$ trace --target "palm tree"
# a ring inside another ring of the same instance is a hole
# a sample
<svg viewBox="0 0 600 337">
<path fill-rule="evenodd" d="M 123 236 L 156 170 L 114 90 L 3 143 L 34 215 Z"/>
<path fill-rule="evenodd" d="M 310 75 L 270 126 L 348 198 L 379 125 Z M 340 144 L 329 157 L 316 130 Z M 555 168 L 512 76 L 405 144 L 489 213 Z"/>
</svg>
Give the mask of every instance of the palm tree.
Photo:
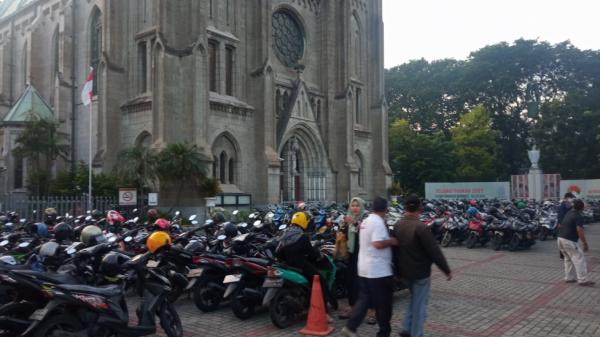
<svg viewBox="0 0 600 337">
<path fill-rule="evenodd" d="M 17 147 L 12 151 L 16 158 L 28 160 L 31 168 L 31 172 L 28 178 L 29 189 L 37 195 L 42 195 L 47 194 L 49 187 L 51 175 L 51 170 L 55 161 L 59 158 L 66 160 L 70 149 L 69 145 L 66 142 L 67 138 L 66 134 L 58 131 L 58 124 L 52 121 L 33 117 L 27 123 L 26 127 L 16 140 Z"/>
<path fill-rule="evenodd" d="M 161 184 L 171 185 L 176 188 L 176 196 L 175 205 L 179 205 L 182 191 L 185 186 L 192 186 L 196 188 L 200 187 L 207 179 L 208 165 L 208 158 L 202 154 L 201 149 L 196 145 L 185 143 L 176 143 L 174 144 L 169 144 L 166 148 L 162 150 L 158 156 L 158 174 L 160 178 Z"/>
<path fill-rule="evenodd" d="M 119 154 L 117 166 L 115 168 L 116 173 L 122 181 L 130 182 L 134 183 L 136 188 L 140 191 L 140 200 L 144 201 L 144 194 L 146 187 L 154 186 L 158 179 L 157 162 L 157 156 L 151 149 L 139 145 L 123 149 Z"/>
</svg>

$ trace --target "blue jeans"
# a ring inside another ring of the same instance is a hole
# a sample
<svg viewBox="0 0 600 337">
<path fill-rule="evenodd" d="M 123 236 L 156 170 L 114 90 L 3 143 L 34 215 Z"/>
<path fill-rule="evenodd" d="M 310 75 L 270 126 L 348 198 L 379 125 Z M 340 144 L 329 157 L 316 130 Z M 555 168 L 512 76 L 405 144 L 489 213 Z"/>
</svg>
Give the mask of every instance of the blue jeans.
<svg viewBox="0 0 600 337">
<path fill-rule="evenodd" d="M 424 327 L 426 316 L 427 307 L 431 283 L 431 278 L 426 278 L 417 280 L 409 281 L 409 290 L 411 294 L 410 301 L 406 310 L 403 326 L 403 332 L 409 333 L 411 337 L 423 337 L 424 333 Z"/>
</svg>

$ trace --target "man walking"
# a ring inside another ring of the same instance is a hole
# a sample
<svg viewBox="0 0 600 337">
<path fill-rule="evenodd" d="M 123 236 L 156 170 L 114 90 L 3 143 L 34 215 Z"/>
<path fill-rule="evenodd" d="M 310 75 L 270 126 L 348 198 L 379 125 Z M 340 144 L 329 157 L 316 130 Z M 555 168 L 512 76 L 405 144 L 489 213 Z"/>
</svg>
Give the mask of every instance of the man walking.
<svg viewBox="0 0 600 337">
<path fill-rule="evenodd" d="M 347 337 L 356 337 L 356 331 L 364 319 L 368 309 L 372 307 L 376 308 L 376 319 L 379 326 L 377 337 L 389 337 L 391 332 L 390 322 L 392 313 L 393 295 L 392 253 L 391 246 L 397 245 L 397 240 L 390 237 L 384 219 L 388 206 L 387 199 L 377 197 L 373 202 L 373 212 L 360 224 L 359 235 L 358 271 L 359 281 L 359 295 L 346 326 L 342 330 L 342 334 Z"/>
<path fill-rule="evenodd" d="M 579 199 L 573 200 L 573 207 L 565 215 L 560 224 L 558 235 L 557 243 L 562 255 L 564 256 L 565 278 L 565 282 L 570 283 L 578 282 L 582 286 L 592 286 L 596 284 L 588 279 L 587 265 L 584 252 L 587 252 L 589 248 L 583 227 L 584 221 L 582 214 L 584 207 L 584 202 Z M 578 242 L 578 241 L 581 241 L 581 247 Z"/>
<path fill-rule="evenodd" d="M 408 287 L 411 294 L 411 298 L 406 310 L 401 337 L 422 337 L 424 333 L 424 326 L 431 283 L 431 267 L 434 262 L 444 273 L 450 282 L 452 276 L 451 271 L 446 259 L 432 234 L 419 219 L 422 209 L 421 200 L 414 194 L 405 198 L 405 215 L 395 226 L 393 235 L 398 241 L 398 246 L 395 250 L 395 259 L 397 275 L 408 283 Z"/>
</svg>

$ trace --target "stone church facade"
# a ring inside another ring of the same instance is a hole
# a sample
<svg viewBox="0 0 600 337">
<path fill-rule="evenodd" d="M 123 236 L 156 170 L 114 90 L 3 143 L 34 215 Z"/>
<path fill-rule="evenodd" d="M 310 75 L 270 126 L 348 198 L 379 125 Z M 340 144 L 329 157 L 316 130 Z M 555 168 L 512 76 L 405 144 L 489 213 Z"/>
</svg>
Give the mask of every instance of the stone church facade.
<svg viewBox="0 0 600 337">
<path fill-rule="evenodd" d="M 140 145 L 159 149 L 170 143 L 185 142 L 197 144 L 211 160 L 212 174 L 218 178 L 226 195 L 249 194 L 257 204 L 299 200 L 314 201 L 344 201 L 356 195 L 369 199 L 384 194 L 391 181 L 387 144 L 387 112 L 384 97 L 382 0 L 371 0 L 4 0 L 0 5 L 0 119 L 5 117 L 28 86 L 33 87 L 52 110 L 61 130 L 70 135 L 73 160 L 88 160 L 89 108 L 82 106 L 79 95 L 90 66 L 96 71 L 93 105 L 93 164 L 96 171 L 109 170 L 118 164 L 117 153 L 124 147 Z M 16 135 L 8 120 L 0 128 L 0 165 L 7 168 L 0 175 L 0 190 L 13 191 L 23 187 L 10 151 Z"/>
</svg>

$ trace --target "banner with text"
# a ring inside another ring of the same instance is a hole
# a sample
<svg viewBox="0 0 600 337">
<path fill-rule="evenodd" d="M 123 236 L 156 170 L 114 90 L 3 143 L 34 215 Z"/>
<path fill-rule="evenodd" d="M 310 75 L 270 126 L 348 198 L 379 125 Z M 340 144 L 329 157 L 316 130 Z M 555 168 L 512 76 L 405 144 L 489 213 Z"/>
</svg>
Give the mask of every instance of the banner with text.
<svg viewBox="0 0 600 337">
<path fill-rule="evenodd" d="M 585 199 L 600 199 L 600 179 L 596 179 L 592 180 L 562 180 L 560 183 L 560 192 L 562 198 L 566 192 L 571 192 L 575 194 L 579 197 Z"/>
<path fill-rule="evenodd" d="M 426 183 L 425 185 L 426 199 L 501 199 L 505 200 L 510 198 L 510 186 L 509 182 L 473 182 L 469 183 L 465 182 L 460 183 Z"/>
</svg>

